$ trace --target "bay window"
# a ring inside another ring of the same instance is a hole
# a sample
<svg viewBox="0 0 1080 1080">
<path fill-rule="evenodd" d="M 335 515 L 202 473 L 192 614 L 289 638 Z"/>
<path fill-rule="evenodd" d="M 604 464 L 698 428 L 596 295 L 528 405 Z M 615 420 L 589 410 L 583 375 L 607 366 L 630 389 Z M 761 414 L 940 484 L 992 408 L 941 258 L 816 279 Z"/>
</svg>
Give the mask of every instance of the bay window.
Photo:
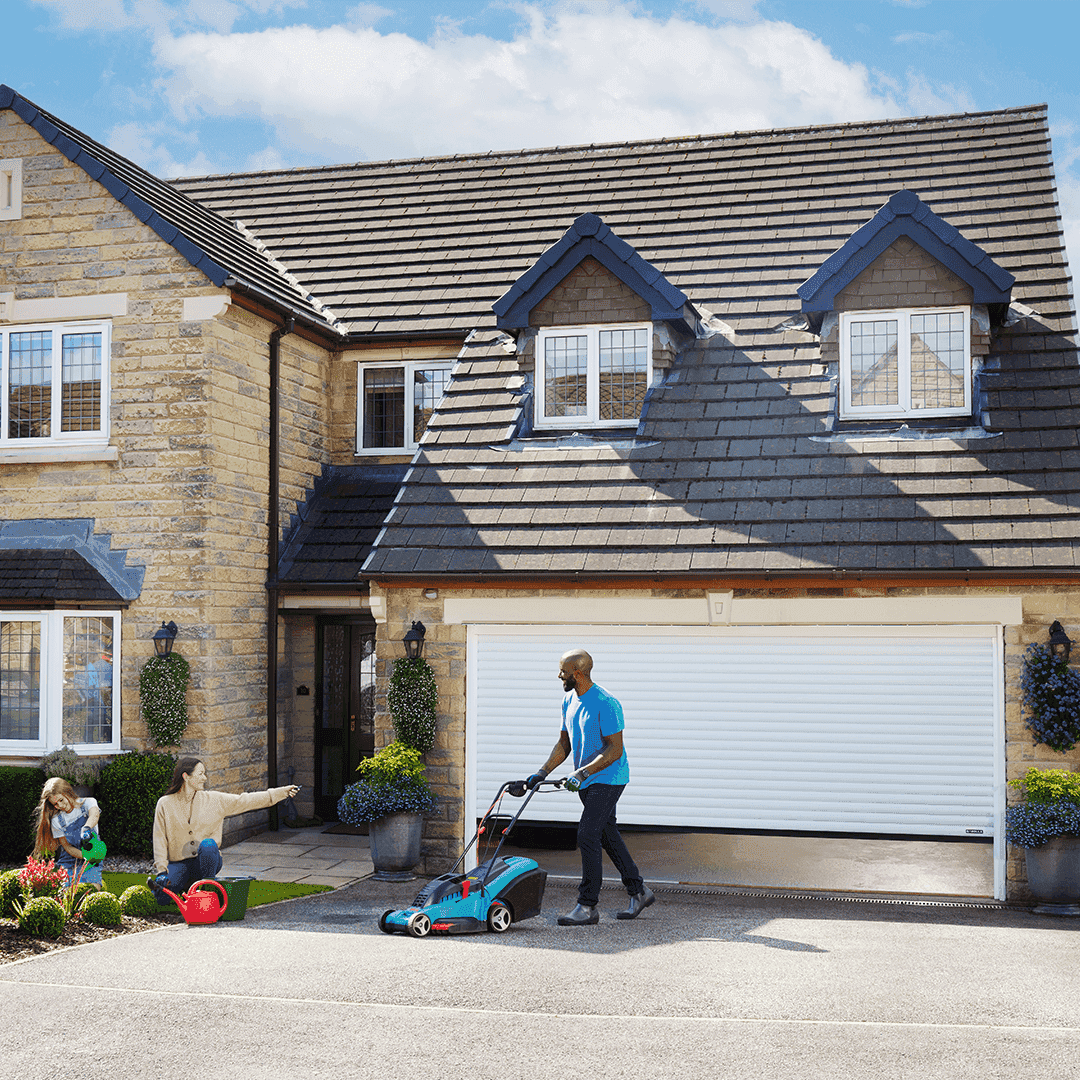
<svg viewBox="0 0 1080 1080">
<path fill-rule="evenodd" d="M 0 752 L 45 754 L 66 744 L 81 752 L 120 750 L 120 698 L 114 690 L 119 684 L 120 612 L 48 611 L 44 612 L 0 612 Z"/>
<path fill-rule="evenodd" d="M 651 355 L 651 328 L 649 324 L 631 325 L 622 324 L 613 326 L 592 325 L 540 330 L 537 341 L 537 362 L 536 427 L 604 427 L 637 425 L 652 372 Z"/>
</svg>

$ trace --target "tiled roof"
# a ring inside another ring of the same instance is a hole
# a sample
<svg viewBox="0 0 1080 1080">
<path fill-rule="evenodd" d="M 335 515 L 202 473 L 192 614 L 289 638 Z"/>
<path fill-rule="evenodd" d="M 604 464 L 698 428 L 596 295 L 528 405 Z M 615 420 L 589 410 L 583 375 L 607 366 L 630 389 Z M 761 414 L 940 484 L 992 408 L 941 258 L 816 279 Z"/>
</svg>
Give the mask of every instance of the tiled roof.
<svg viewBox="0 0 1080 1080">
<path fill-rule="evenodd" d="M 1033 272 L 1040 273 L 1040 309 L 1052 319 L 1063 317 L 1066 288 L 1044 106 L 977 114 L 402 161 L 175 180 L 173 186 L 230 221 L 240 220 L 297 279 L 357 334 L 466 333 L 490 319 L 492 305 L 583 213 L 594 213 L 692 302 L 745 332 L 773 326 L 801 307 L 795 290 L 899 189 L 908 188 L 1002 267 L 1031 285 Z"/>
<path fill-rule="evenodd" d="M 559 180 L 565 182 L 562 225 L 582 208 L 594 209 L 695 303 L 714 312 L 716 333 L 679 358 L 651 396 L 636 436 L 522 437 L 517 424 L 529 401 L 515 356 L 478 303 L 470 316 L 477 326 L 364 573 L 376 579 L 395 575 L 674 574 L 792 571 L 1072 570 L 1080 531 L 1080 398 L 1071 291 L 1064 259 L 1044 109 L 1034 108 L 983 114 L 580 150 L 440 163 L 446 171 L 491 168 L 486 201 L 472 194 L 483 229 L 447 226 L 447 245 L 458 252 L 468 244 L 489 269 L 503 237 L 509 274 L 538 250 L 516 246 L 541 232 L 559 208 Z M 917 430 L 894 424 L 838 425 L 836 366 L 823 364 L 818 338 L 780 325 L 801 308 L 796 288 L 903 188 L 917 193 L 930 210 L 1017 280 L 1011 296 L 1036 312 L 996 331 L 977 381 L 975 420 L 930 421 Z M 436 198 L 451 199 L 445 186 L 415 197 L 434 227 Z M 503 234 L 491 218 L 499 190 L 508 196 Z M 512 167 L 532 171 L 533 188 L 510 187 Z M 416 230 L 420 261 L 431 255 L 434 274 L 445 266 Z"/>
<path fill-rule="evenodd" d="M 302 507 L 283 545 L 279 566 L 279 580 L 286 585 L 333 585 L 356 584 L 358 568 L 365 560 L 400 487 L 408 466 L 361 465 L 328 468 Z"/>
<path fill-rule="evenodd" d="M 10 605 L 24 603 L 39 607 L 52 603 L 57 606 L 75 603 L 123 604 L 124 600 L 94 568 L 77 552 L 69 549 L 23 549 L 19 550 L 0 550 L 0 600 Z"/>
<path fill-rule="evenodd" d="M 50 144 L 99 183 L 167 243 L 173 247 L 218 287 L 235 279 L 253 291 L 319 325 L 327 326 L 332 319 L 262 253 L 257 243 L 244 235 L 236 226 L 118 154 L 40 108 L 6 85 L 0 85 L 0 110 L 11 109 Z"/>
</svg>

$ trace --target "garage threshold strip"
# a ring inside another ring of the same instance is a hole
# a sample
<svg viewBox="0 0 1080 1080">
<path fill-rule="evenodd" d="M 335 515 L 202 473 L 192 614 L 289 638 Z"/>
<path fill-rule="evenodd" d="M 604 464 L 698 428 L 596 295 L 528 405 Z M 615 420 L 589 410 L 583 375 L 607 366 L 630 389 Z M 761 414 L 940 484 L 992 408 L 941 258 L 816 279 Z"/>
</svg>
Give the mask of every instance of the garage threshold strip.
<svg viewBox="0 0 1080 1080">
<path fill-rule="evenodd" d="M 0 979 L 0 985 L 70 991 L 181 999 L 274 1004 L 385 1010 L 389 1012 L 516 1017 L 531 1019 L 539 1017 L 577 1021 L 634 1022 L 649 1020 L 660 1023 L 704 1023 L 724 1025 L 767 1025 L 833 1028 L 871 1028 L 1011 1032 L 1033 1032 L 1068 1035 L 1080 1033 L 1080 1027 L 1027 1024 L 938 1023 L 934 1022 L 872 1020 L 845 1020 L 769 1017 L 732 1017 L 697 1015 L 570 1013 L 424 1004 L 411 1004 L 270 995 L 138 988 L 25 980 Z"/>
<path fill-rule="evenodd" d="M 1022 909 L 1031 905 L 1016 905 L 986 897 L 939 896 L 923 894 L 838 892 L 728 885 L 705 883 L 647 880 L 647 884 L 657 893 L 677 895 L 697 895 L 738 896 L 753 899 L 781 899 L 927 907 L 958 908 L 994 910 L 1013 910 Z M 580 879 L 565 875 L 548 875 L 548 885 L 565 888 L 576 887 Z M 602 888 L 621 892 L 621 883 L 605 879 Z"/>
</svg>

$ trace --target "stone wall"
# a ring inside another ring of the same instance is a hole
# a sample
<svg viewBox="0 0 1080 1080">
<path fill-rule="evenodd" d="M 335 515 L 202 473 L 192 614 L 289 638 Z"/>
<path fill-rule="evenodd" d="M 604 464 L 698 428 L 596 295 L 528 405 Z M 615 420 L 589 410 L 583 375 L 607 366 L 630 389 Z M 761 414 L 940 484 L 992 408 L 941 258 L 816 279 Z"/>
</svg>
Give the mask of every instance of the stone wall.
<svg viewBox="0 0 1080 1080">
<path fill-rule="evenodd" d="M 474 598 L 551 596 L 551 591 L 533 589 L 439 589 L 438 599 L 426 599 L 420 586 L 383 589 L 375 583 L 372 595 L 386 597 L 387 621 L 378 626 L 379 676 L 376 725 L 378 747 L 394 739 L 384 700 L 392 656 L 401 655 L 401 638 L 413 619 L 421 619 L 427 628 L 425 654 L 435 671 L 440 694 L 437 746 L 427 757 L 429 773 L 440 796 L 439 816 L 424 831 L 425 872 L 436 873 L 445 870 L 458 854 L 472 827 L 464 821 L 466 627 L 442 624 L 443 603 L 449 596 Z M 961 586 L 936 588 L 881 584 L 820 589 L 786 588 L 735 591 L 735 597 L 793 598 L 823 596 L 933 596 L 948 597 L 1001 595 L 1022 596 L 1024 624 L 1004 628 L 1006 779 L 1021 778 L 1030 767 L 1080 769 L 1080 747 L 1064 755 L 1034 743 L 1021 717 L 1021 672 L 1024 649 L 1032 642 L 1046 642 L 1049 624 L 1059 619 L 1070 637 L 1080 642 L 1080 589 L 1067 585 L 1012 584 L 979 588 Z M 722 590 L 731 587 L 719 580 L 696 590 L 605 590 L 603 596 L 703 598 L 708 590 Z M 1022 849 L 1008 849 L 1008 898 L 1021 900 L 1027 895 Z M 559 593 L 586 600 L 597 595 L 594 589 Z M 1010 801 L 1017 799 L 1010 788 Z"/>
</svg>

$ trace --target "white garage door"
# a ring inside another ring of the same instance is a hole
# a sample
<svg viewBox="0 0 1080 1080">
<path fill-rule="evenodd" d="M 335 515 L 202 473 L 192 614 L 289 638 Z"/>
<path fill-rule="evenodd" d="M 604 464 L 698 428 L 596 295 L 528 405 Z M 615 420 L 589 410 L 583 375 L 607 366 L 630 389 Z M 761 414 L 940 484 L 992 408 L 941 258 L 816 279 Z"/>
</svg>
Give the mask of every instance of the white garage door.
<svg viewBox="0 0 1080 1080">
<path fill-rule="evenodd" d="M 468 762 L 475 806 L 481 814 L 502 782 L 528 775 L 543 763 L 559 734 L 562 688 L 556 677 L 561 652 L 580 645 L 594 656 L 594 678 L 623 702 L 631 781 L 619 804 L 619 821 L 632 824 L 934 836 L 993 836 L 995 817 L 995 769 L 1002 667 L 998 627 L 651 628 L 475 626 L 469 628 Z M 575 796 L 561 793 L 534 798 L 524 816 L 533 820 L 576 821 L 581 808 Z"/>
</svg>

